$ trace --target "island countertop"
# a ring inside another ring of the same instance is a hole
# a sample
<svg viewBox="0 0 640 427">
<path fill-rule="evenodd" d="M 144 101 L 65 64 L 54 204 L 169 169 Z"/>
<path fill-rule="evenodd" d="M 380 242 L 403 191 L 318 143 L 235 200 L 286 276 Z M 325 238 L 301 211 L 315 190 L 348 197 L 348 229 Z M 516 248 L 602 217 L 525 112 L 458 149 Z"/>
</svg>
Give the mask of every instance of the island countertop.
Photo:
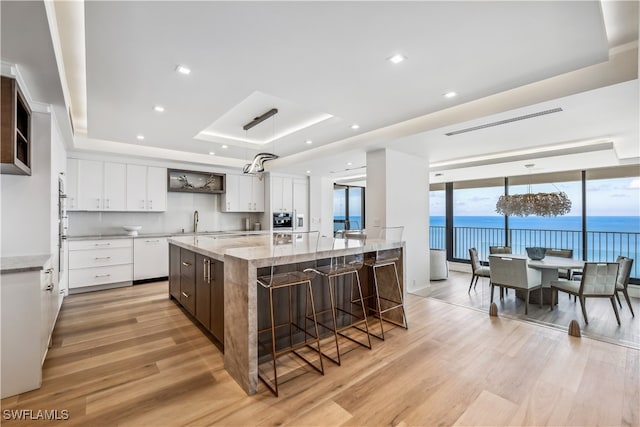
<svg viewBox="0 0 640 427">
<path fill-rule="evenodd" d="M 225 261 L 225 257 L 231 257 L 250 262 L 255 267 L 262 267 L 269 266 L 273 263 L 280 265 L 353 254 L 360 252 L 372 252 L 402 247 L 404 243 L 377 239 L 367 239 L 362 247 L 362 240 L 350 239 L 334 239 L 330 237 L 320 237 L 316 248 L 315 244 L 310 245 L 306 242 L 300 242 L 293 244 L 290 250 L 282 254 L 274 253 L 274 239 L 278 239 L 281 234 L 268 232 L 260 234 L 241 235 L 201 236 L 176 236 L 169 239 L 169 243 L 201 254 L 220 261 Z M 281 235 L 287 236 L 287 232 Z"/>
</svg>

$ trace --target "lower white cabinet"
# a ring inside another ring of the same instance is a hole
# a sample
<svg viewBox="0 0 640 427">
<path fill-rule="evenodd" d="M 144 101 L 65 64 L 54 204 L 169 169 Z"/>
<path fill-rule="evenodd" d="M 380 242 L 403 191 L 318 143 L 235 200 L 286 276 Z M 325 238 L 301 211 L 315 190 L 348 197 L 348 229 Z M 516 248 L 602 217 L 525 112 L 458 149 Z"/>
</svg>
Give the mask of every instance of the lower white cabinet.
<svg viewBox="0 0 640 427">
<path fill-rule="evenodd" d="M 114 283 L 133 282 L 133 238 L 118 239 L 83 240 L 69 242 L 69 261 L 68 277 L 70 290 Z"/>
<path fill-rule="evenodd" d="M 0 291 L 1 311 L 0 309 L 1 337 L 0 355 L 1 367 L 1 399 L 41 387 L 42 364 L 46 355 L 52 331 L 58 314 L 59 300 L 58 290 L 51 259 L 40 268 L 2 274 Z"/>
<path fill-rule="evenodd" d="M 166 237 L 158 237 L 154 238 L 148 237 L 139 237 L 134 240 L 134 280 L 143 280 L 164 277 L 168 276 L 168 262 L 169 255 L 168 242 Z"/>
</svg>

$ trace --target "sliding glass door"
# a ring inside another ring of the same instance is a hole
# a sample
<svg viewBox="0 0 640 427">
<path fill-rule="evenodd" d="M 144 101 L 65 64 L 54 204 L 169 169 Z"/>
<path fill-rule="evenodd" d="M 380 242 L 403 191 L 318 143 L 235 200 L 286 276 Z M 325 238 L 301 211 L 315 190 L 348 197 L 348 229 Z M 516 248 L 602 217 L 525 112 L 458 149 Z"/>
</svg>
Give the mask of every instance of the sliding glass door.
<svg viewBox="0 0 640 427">
<path fill-rule="evenodd" d="M 365 191 L 363 187 L 337 185 L 334 185 L 334 232 L 340 230 L 354 230 L 364 228 L 364 211 Z"/>
</svg>

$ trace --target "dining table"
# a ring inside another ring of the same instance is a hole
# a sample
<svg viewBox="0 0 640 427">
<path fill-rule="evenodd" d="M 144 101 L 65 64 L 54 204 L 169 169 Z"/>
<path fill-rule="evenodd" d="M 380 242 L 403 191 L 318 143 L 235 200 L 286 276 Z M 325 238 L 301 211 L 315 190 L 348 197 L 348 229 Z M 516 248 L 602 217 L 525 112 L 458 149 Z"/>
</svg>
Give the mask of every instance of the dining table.
<svg viewBox="0 0 640 427">
<path fill-rule="evenodd" d="M 491 256 L 508 257 L 512 258 L 527 259 L 527 265 L 532 268 L 539 269 L 541 272 L 542 296 L 544 304 L 551 304 L 552 296 L 551 282 L 559 279 L 559 269 L 574 270 L 579 270 L 584 268 L 584 261 L 571 258 L 567 258 L 554 256 L 546 256 L 540 260 L 532 260 L 525 254 L 492 254 Z M 529 303 L 534 304 L 540 304 L 539 297 L 540 293 L 536 292 L 531 292 Z M 524 291 L 516 291 L 516 296 L 525 300 L 525 295 Z"/>
</svg>

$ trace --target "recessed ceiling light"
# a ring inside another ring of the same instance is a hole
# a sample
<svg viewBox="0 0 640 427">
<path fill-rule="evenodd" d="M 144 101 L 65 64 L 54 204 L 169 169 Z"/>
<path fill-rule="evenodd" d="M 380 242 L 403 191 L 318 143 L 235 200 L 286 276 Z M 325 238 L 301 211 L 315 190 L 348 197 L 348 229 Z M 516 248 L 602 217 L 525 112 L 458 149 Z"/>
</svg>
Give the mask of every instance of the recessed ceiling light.
<svg viewBox="0 0 640 427">
<path fill-rule="evenodd" d="M 140 135 L 142 134 L 138 135 L 135 137 L 139 140 L 143 140 L 145 139 L 144 135 Z"/>
<path fill-rule="evenodd" d="M 444 97 L 448 98 L 452 98 L 458 95 L 457 94 L 457 93 L 453 91 L 451 91 L 446 93 L 445 92 Z"/>
<path fill-rule="evenodd" d="M 312 172 L 309 170 L 307 170 L 306 173 L 309 174 Z"/>
<path fill-rule="evenodd" d="M 223 149 L 227 149 L 228 147 L 228 145 L 222 145 L 221 149 L 222 148 Z"/>
<path fill-rule="evenodd" d="M 154 111 L 159 112 L 164 112 L 165 110 L 165 108 L 163 106 L 159 105 L 155 105 L 154 107 Z"/>
<path fill-rule="evenodd" d="M 352 124 L 351 126 L 351 130 L 352 129 L 354 130 L 359 129 L 360 126 L 357 124 Z"/>
<path fill-rule="evenodd" d="M 305 143 L 309 145 L 313 143 L 313 141 L 311 140 L 306 140 Z"/>
<path fill-rule="evenodd" d="M 210 150 L 209 155 L 215 155 L 215 152 L 211 151 Z"/>
<path fill-rule="evenodd" d="M 396 54 L 392 56 L 387 59 L 394 64 L 398 64 L 404 61 L 406 58 L 404 55 L 400 54 Z"/>
<path fill-rule="evenodd" d="M 176 71 L 180 73 L 185 75 L 189 75 L 191 71 L 188 67 L 182 65 L 178 65 L 176 68 Z"/>
<path fill-rule="evenodd" d="M 347 165 L 350 166 L 354 163 L 351 162 L 347 162 Z"/>
</svg>

